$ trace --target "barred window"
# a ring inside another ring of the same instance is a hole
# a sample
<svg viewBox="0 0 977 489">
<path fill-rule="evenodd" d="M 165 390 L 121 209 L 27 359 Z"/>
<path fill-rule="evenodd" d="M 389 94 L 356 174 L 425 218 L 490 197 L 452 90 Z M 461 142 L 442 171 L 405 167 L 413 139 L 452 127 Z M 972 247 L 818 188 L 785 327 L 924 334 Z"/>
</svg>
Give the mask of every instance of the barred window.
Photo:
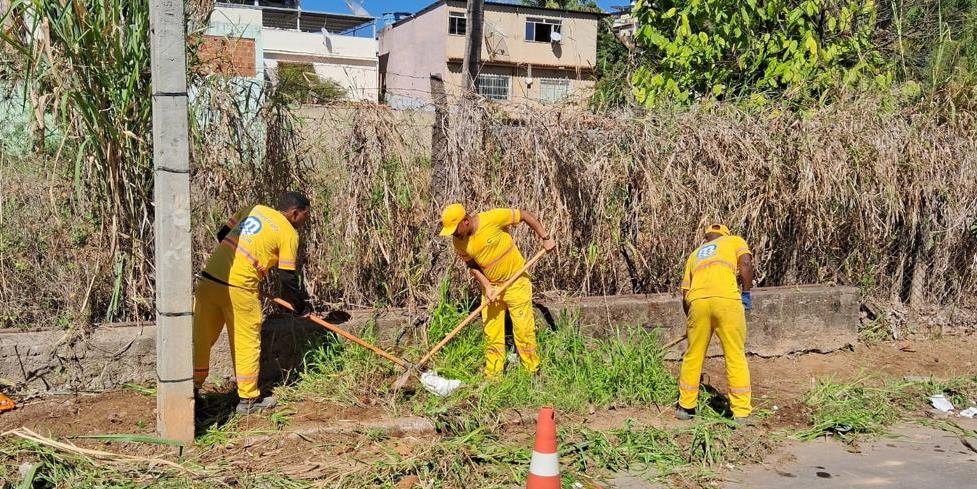
<svg viewBox="0 0 977 489">
<path fill-rule="evenodd" d="M 510 79 L 507 75 L 485 74 L 480 74 L 477 79 L 477 88 L 479 94 L 491 99 L 498 100 L 507 100 L 509 97 Z"/>
<path fill-rule="evenodd" d="M 540 100 L 546 102 L 555 102 L 560 101 L 568 97 L 570 92 L 570 81 L 567 79 L 560 79 L 544 78 L 540 80 Z"/>
</svg>

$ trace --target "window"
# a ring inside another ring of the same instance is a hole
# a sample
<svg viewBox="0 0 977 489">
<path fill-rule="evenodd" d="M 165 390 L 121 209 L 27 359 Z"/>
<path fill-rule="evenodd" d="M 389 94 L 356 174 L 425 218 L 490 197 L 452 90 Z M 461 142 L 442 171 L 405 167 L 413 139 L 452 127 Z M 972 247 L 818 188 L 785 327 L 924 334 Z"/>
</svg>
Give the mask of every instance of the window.
<svg viewBox="0 0 977 489">
<path fill-rule="evenodd" d="M 555 102 L 560 101 L 568 97 L 570 92 L 570 83 L 568 79 L 550 79 L 544 78 L 540 80 L 540 100 L 544 102 Z"/>
<path fill-rule="evenodd" d="M 463 12 L 449 12 L 449 34 L 454 35 L 465 35 L 467 31 L 467 23 L 466 14 Z"/>
<path fill-rule="evenodd" d="M 477 77 L 477 89 L 479 94 L 491 99 L 498 100 L 507 100 L 509 97 L 509 77 L 504 75 L 482 74 Z"/>
<path fill-rule="evenodd" d="M 528 41 L 548 43 L 552 41 L 552 33 L 561 33 L 561 21 L 557 19 L 538 18 L 528 17 L 526 23 L 526 40 Z"/>
</svg>

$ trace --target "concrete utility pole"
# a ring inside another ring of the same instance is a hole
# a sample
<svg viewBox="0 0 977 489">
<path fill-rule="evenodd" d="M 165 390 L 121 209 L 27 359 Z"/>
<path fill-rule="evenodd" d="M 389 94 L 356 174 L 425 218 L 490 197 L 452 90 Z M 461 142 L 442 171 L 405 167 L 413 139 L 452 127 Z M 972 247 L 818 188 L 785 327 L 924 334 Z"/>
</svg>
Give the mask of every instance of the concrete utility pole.
<svg viewBox="0 0 977 489">
<path fill-rule="evenodd" d="M 154 182 L 157 337 L 157 430 L 161 437 L 191 443 L 194 437 L 194 403 L 193 392 L 190 203 L 190 186 L 184 0 L 150 0 L 151 55 Z"/>
<path fill-rule="evenodd" d="M 468 0 L 467 5 L 467 28 L 466 45 L 463 63 L 463 78 L 466 91 L 473 92 L 476 90 L 476 81 L 480 67 L 480 59 L 482 43 L 484 0 Z"/>
</svg>

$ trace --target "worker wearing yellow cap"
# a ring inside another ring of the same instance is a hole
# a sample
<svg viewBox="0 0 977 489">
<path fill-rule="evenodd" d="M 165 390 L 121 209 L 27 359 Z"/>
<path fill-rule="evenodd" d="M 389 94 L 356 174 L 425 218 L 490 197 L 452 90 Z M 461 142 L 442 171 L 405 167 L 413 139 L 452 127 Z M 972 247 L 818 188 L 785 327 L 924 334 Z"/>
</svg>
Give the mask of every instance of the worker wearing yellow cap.
<svg viewBox="0 0 977 489">
<path fill-rule="evenodd" d="M 728 382 L 730 403 L 735 421 L 740 424 L 753 424 L 749 417 L 752 411 L 750 375 L 745 353 L 746 325 L 745 310 L 752 309 L 751 289 L 753 274 L 752 254 L 745 240 L 738 236 L 732 235 L 726 225 L 714 224 L 706 227 L 704 243 L 691 253 L 686 263 L 681 287 L 684 294 L 683 306 L 687 317 L 687 330 L 688 348 L 683 358 L 679 381 L 679 402 L 675 413 L 678 419 L 690 419 L 695 412 L 702 366 L 713 332 L 719 337 L 723 349 Z M 739 277 L 741 287 L 736 283 Z"/>
<path fill-rule="evenodd" d="M 453 236 L 453 248 L 468 267 L 469 272 L 481 287 L 483 303 L 488 303 L 482 313 L 486 342 L 486 360 L 485 373 L 488 378 L 498 378 L 503 370 L 505 361 L 505 312 L 508 311 L 512 320 L 514 341 L 523 366 L 531 373 L 537 373 L 540 364 L 535 333 L 535 322 L 532 307 L 532 284 L 525 273 L 500 295 L 495 290 L 522 269 L 526 262 L 507 230 L 511 226 L 524 221 L 542 242 L 543 248 L 550 252 L 555 246 L 555 241 L 549 236 L 535 216 L 527 211 L 519 209 L 498 208 L 472 215 L 460 204 L 456 203 L 448 206 L 443 210 L 441 236 Z"/>
</svg>

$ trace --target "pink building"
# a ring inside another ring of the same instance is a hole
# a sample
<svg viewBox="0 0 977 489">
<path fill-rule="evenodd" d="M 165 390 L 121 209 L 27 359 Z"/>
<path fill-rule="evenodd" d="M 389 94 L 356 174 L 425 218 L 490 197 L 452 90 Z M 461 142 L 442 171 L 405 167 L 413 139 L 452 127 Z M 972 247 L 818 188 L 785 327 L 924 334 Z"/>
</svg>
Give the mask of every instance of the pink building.
<svg viewBox="0 0 977 489">
<path fill-rule="evenodd" d="M 605 14 L 533 7 L 485 1 L 481 64 L 477 82 L 478 92 L 487 98 L 503 101 L 522 101 L 555 102 L 571 97 L 584 97 L 589 95 L 593 85 L 598 23 Z M 431 102 L 430 75 L 441 74 L 450 99 L 459 94 L 463 86 L 462 67 L 467 29 L 466 2 L 461 0 L 441 0 L 383 29 L 379 36 L 380 99 L 396 108 L 411 108 L 425 106 Z"/>
</svg>

